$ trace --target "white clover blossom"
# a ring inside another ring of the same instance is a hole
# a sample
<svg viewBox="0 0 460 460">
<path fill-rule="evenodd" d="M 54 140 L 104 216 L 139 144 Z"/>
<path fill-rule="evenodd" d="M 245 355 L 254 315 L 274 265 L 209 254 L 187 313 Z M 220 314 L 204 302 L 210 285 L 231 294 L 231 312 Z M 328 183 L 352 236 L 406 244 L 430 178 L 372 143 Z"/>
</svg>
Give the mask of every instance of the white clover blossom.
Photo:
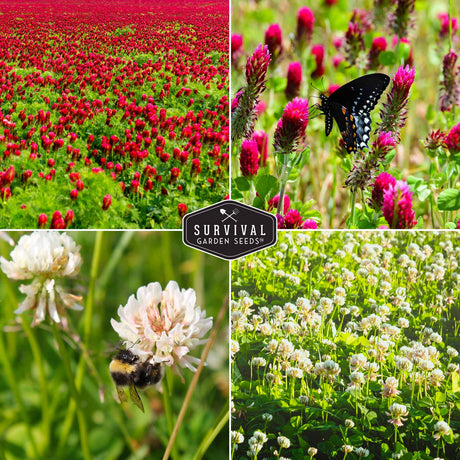
<svg viewBox="0 0 460 460">
<path fill-rule="evenodd" d="M 449 436 L 452 432 L 452 431 L 449 425 L 444 421 L 438 421 L 434 426 L 434 430 L 437 432 L 432 436 L 437 440 L 438 440 L 443 436 Z"/>
<path fill-rule="evenodd" d="M 148 361 L 153 364 L 160 363 L 171 367 L 176 373 L 180 374 L 178 367 L 184 367 L 196 372 L 194 365 L 200 363 L 199 359 L 189 355 L 191 350 L 207 341 L 203 337 L 211 329 L 213 322 L 212 317 L 206 318 L 206 311 L 196 305 L 196 295 L 193 289 L 181 290 L 175 281 L 170 281 L 163 291 L 159 282 L 151 283 L 138 289 L 136 295 L 131 295 L 126 305 L 118 307 L 119 322 L 111 318 L 111 325 L 127 346 L 144 361 Z"/>
<path fill-rule="evenodd" d="M 56 284 L 56 279 L 63 277 L 73 277 L 78 275 L 82 261 L 79 248 L 71 237 L 64 233 L 45 231 L 36 232 L 22 236 L 10 254 L 11 262 L 2 257 L 0 259 L 1 268 L 8 278 L 16 280 L 33 279 L 32 283 L 28 285 L 21 285 L 19 291 L 26 294 L 26 298 L 14 312 L 18 315 L 28 310 L 34 310 L 33 327 L 45 319 L 47 312 L 54 323 L 63 323 L 66 328 L 65 315 L 65 308 L 76 310 L 84 309 L 77 302 L 81 301 L 81 297 L 66 292 Z"/>
<path fill-rule="evenodd" d="M 291 444 L 290 439 L 284 436 L 278 436 L 277 439 L 278 444 L 281 448 L 285 448 L 286 449 L 290 447 Z"/>
</svg>

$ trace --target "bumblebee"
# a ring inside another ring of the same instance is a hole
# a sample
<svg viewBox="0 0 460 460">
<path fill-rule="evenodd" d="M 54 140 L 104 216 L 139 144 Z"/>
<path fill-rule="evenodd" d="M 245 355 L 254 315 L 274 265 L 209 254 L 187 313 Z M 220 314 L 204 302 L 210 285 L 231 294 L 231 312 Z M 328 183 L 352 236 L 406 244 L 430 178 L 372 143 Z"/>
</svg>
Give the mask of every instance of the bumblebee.
<svg viewBox="0 0 460 460">
<path fill-rule="evenodd" d="M 154 364 L 140 361 L 140 358 L 130 350 L 125 349 L 119 351 L 112 360 L 109 367 L 111 376 L 116 386 L 120 401 L 127 401 L 127 397 L 125 391 L 125 387 L 129 387 L 129 393 L 132 401 L 144 412 L 143 404 L 138 393 L 137 388 L 142 388 L 159 383 L 163 377 L 160 363 Z"/>
</svg>

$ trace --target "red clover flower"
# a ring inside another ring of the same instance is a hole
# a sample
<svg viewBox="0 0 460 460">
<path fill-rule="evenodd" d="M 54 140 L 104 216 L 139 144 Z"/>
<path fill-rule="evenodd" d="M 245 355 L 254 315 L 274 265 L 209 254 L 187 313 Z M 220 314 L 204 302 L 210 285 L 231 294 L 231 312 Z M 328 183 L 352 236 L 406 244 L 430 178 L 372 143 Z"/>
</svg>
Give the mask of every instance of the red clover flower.
<svg viewBox="0 0 460 460">
<path fill-rule="evenodd" d="M 452 50 L 444 56 L 442 71 L 443 78 L 441 85 L 440 107 L 441 111 L 451 111 L 453 106 L 460 106 L 460 73 L 459 68 L 456 64 L 458 57 L 456 53 Z"/>
<path fill-rule="evenodd" d="M 319 44 L 318 45 L 314 45 L 311 50 L 311 54 L 315 56 L 316 67 L 311 74 L 312 79 L 313 78 L 319 78 L 324 75 L 325 71 L 325 68 L 323 63 L 324 59 L 324 46 Z"/>
<path fill-rule="evenodd" d="M 274 63 L 281 54 L 283 50 L 282 39 L 282 31 L 279 24 L 273 24 L 268 27 L 265 33 L 265 44 L 268 48 L 272 59 L 271 63 Z"/>
<path fill-rule="evenodd" d="M 288 99 L 292 99 L 298 96 L 300 91 L 300 88 L 302 80 L 302 67 L 300 62 L 295 61 L 290 63 L 288 68 L 287 75 L 287 85 L 285 90 L 285 94 Z"/>
<path fill-rule="evenodd" d="M 380 210 L 382 206 L 383 202 L 383 197 L 384 191 L 388 189 L 389 186 L 394 186 L 396 183 L 396 179 L 390 174 L 386 172 L 382 172 L 375 180 L 372 190 L 371 206 L 376 210 Z"/>
<path fill-rule="evenodd" d="M 243 36 L 239 34 L 232 34 L 231 39 L 231 61 L 233 66 L 237 66 L 238 64 L 239 59 L 242 55 L 244 51 L 243 48 Z"/>
<path fill-rule="evenodd" d="M 260 159 L 259 163 L 261 167 L 265 167 L 267 159 L 268 153 L 268 136 L 266 132 L 262 130 L 258 130 L 253 133 L 251 140 L 257 143 Z"/>
<path fill-rule="evenodd" d="M 381 52 L 386 50 L 387 46 L 387 40 L 383 37 L 379 36 L 374 38 L 372 42 L 370 50 L 368 56 L 368 69 L 373 70 L 377 69 L 380 65 L 379 60 L 379 56 Z"/>
<path fill-rule="evenodd" d="M 246 177 L 251 178 L 256 175 L 259 167 L 259 151 L 257 142 L 244 139 L 242 143 L 240 157 L 240 168 L 242 175 Z"/>
<path fill-rule="evenodd" d="M 453 154 L 460 153 L 460 123 L 458 123 L 458 124 L 452 127 L 445 137 L 444 143 L 447 148 L 451 154 Z"/>
<path fill-rule="evenodd" d="M 408 31 L 412 26 L 413 21 L 412 17 L 414 13 L 415 0 L 396 0 L 396 8 L 394 12 L 390 17 L 390 25 L 391 29 L 400 39 L 408 36 Z"/>
<path fill-rule="evenodd" d="M 387 100 L 380 112 L 381 123 L 378 128 L 377 132 L 391 132 L 399 142 L 400 136 L 400 131 L 405 124 L 407 116 L 407 110 L 406 106 L 408 101 L 409 93 L 411 87 L 414 81 L 415 75 L 415 68 L 410 69 L 409 66 L 404 67 L 401 65 L 393 76 L 392 81 L 392 87 L 391 91 L 387 96 Z"/>
<path fill-rule="evenodd" d="M 274 146 L 277 153 L 289 154 L 295 152 L 304 138 L 306 129 L 308 123 L 309 109 L 307 99 L 295 98 L 286 105 L 282 116 L 277 125 L 274 136 Z"/>
<path fill-rule="evenodd" d="M 390 228 L 395 229 L 411 229 L 418 223 L 415 219 L 415 213 L 412 207 L 412 193 L 406 181 L 396 181 L 395 185 L 390 185 L 383 193 L 383 198 L 382 213 Z"/>
<path fill-rule="evenodd" d="M 259 102 L 260 95 L 265 89 L 266 75 L 270 61 L 270 54 L 267 47 L 260 44 L 251 56 L 247 60 L 245 75 L 246 75 L 247 86 L 237 92 L 235 98 L 232 102 L 232 118 L 231 122 L 232 130 L 232 142 L 243 137 L 250 138 L 254 129 L 255 109 Z"/>
<path fill-rule="evenodd" d="M 446 12 L 442 13 L 441 13 L 437 16 L 440 21 L 440 30 L 439 35 L 440 39 L 448 38 L 449 34 L 449 14 Z M 454 17 L 452 17 L 450 21 L 451 24 L 452 36 L 455 35 L 459 27 L 458 19 Z"/>
<path fill-rule="evenodd" d="M 355 65 L 361 52 L 365 49 L 365 45 L 363 37 L 363 31 L 359 26 L 357 22 L 350 22 L 347 30 L 345 34 L 345 54 L 347 62 L 351 65 Z"/>
<path fill-rule="evenodd" d="M 313 28 L 315 20 L 314 14 L 312 10 L 307 7 L 301 7 L 297 13 L 297 19 L 296 40 L 300 48 L 303 49 L 304 46 L 310 44 L 311 41 Z"/>
</svg>

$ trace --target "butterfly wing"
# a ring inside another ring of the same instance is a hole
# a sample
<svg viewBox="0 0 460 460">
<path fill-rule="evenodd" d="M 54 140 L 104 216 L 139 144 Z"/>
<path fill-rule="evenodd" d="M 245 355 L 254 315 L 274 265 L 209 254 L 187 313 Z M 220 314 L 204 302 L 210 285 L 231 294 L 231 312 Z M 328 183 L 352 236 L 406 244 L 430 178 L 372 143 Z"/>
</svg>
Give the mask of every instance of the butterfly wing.
<svg viewBox="0 0 460 460">
<path fill-rule="evenodd" d="M 368 113 L 374 109 L 379 99 L 389 83 L 390 79 L 387 75 L 380 73 L 375 73 L 360 77 L 342 86 L 332 93 L 328 99 L 329 103 L 333 102 L 344 106 L 353 113 L 359 115 L 359 114 Z"/>
<path fill-rule="evenodd" d="M 347 152 L 352 153 L 356 152 L 358 148 L 361 150 L 368 147 L 369 135 L 371 128 L 371 122 L 370 111 L 374 109 L 381 95 L 385 90 L 391 78 L 384 74 L 376 73 L 361 77 L 350 82 L 337 89 L 328 99 L 328 106 L 333 117 L 339 126 L 343 138 L 346 144 Z M 326 131 L 328 126 L 326 122 Z"/>
<path fill-rule="evenodd" d="M 348 153 L 353 153 L 357 151 L 358 140 L 357 125 L 356 117 L 347 108 L 333 102 L 329 104 L 331 113 L 338 125 L 343 139 L 344 139 L 346 145 L 346 149 Z"/>
</svg>

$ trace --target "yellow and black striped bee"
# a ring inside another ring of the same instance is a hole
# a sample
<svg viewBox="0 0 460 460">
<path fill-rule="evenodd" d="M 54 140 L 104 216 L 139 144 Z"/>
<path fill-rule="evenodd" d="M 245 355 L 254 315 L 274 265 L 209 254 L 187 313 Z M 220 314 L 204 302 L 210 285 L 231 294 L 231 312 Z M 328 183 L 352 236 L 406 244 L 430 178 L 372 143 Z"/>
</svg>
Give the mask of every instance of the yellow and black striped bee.
<svg viewBox="0 0 460 460">
<path fill-rule="evenodd" d="M 125 387 L 129 387 L 129 393 L 133 402 L 144 412 L 143 404 L 137 391 L 137 388 L 142 388 L 159 383 L 163 376 L 160 363 L 154 364 L 140 361 L 140 358 L 130 350 L 125 349 L 119 351 L 114 357 L 111 362 L 109 368 L 111 376 L 116 386 L 120 401 L 127 401 L 127 397 L 125 391 Z"/>
</svg>

